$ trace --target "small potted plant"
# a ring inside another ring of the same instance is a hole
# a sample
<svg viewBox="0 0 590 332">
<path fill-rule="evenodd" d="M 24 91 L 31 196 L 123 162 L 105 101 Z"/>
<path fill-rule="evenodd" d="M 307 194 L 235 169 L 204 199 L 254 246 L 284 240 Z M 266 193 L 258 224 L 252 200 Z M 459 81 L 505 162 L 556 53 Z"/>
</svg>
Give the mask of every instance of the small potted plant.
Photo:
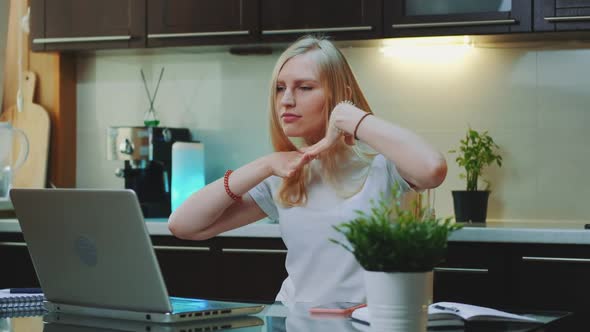
<svg viewBox="0 0 590 332">
<path fill-rule="evenodd" d="M 410 210 L 402 208 L 402 192 L 396 188 L 388 200 L 383 195 L 378 203 L 371 202 L 371 209 L 369 213 L 357 211 L 358 218 L 334 227 L 339 233 L 343 234 L 347 242 L 330 239 L 353 254 L 364 270 L 365 282 L 371 327 L 371 331 L 389 331 L 424 332 L 427 327 L 427 306 L 432 303 L 433 279 L 433 268 L 445 259 L 448 236 L 461 227 L 449 218 L 437 218 L 428 207 L 420 207 L 420 197 L 414 201 Z"/>
<path fill-rule="evenodd" d="M 465 172 L 460 174 L 461 178 L 466 179 L 466 190 L 458 190 L 452 191 L 454 205 L 454 209 L 456 220 L 460 222 L 486 222 L 488 201 L 490 190 L 490 182 L 482 178 L 482 174 L 483 168 L 495 163 L 500 167 L 502 166 L 502 156 L 496 151 L 500 148 L 489 135 L 487 131 L 479 132 L 470 128 L 469 127 L 465 138 L 460 140 L 460 144 L 459 151 L 450 149 L 449 153 L 458 153 L 456 160 L 457 164 L 464 169 Z M 478 185 L 480 180 L 486 184 L 484 190 L 478 190 Z"/>
</svg>

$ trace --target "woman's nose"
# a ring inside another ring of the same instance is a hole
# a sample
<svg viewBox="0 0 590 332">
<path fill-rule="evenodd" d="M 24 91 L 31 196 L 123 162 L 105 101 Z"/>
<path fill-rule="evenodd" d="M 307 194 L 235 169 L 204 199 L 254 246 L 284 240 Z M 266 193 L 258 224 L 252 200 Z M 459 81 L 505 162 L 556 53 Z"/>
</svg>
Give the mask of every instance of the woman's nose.
<svg viewBox="0 0 590 332">
<path fill-rule="evenodd" d="M 291 89 L 286 89 L 281 99 L 281 104 L 287 106 L 294 106 L 295 102 L 293 95 L 290 90 Z"/>
</svg>

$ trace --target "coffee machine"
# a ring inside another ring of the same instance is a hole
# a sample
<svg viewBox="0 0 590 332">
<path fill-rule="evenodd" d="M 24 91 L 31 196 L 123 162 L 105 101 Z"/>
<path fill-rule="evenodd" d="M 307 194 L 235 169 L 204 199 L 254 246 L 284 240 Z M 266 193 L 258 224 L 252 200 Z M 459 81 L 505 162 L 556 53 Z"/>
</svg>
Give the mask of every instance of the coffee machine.
<svg viewBox="0 0 590 332">
<path fill-rule="evenodd" d="M 143 214 L 145 218 L 167 218 L 171 212 L 172 155 L 172 147 L 175 142 L 191 142 L 191 135 L 189 129 L 185 128 L 143 127 L 108 127 L 107 132 L 107 160 L 124 160 L 124 167 L 116 170 L 115 175 L 124 178 L 125 188 L 134 190 L 139 200 Z"/>
</svg>

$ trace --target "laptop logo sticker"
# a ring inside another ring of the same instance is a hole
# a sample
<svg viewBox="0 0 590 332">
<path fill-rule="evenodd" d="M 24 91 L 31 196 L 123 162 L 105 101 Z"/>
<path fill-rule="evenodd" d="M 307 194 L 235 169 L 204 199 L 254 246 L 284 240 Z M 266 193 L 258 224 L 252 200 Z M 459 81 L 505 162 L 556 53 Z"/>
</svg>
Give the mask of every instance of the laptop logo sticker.
<svg viewBox="0 0 590 332">
<path fill-rule="evenodd" d="M 75 250 L 78 256 L 83 263 L 91 268 L 97 264 L 97 251 L 94 242 L 90 239 L 84 236 L 79 236 L 75 242 Z"/>
</svg>

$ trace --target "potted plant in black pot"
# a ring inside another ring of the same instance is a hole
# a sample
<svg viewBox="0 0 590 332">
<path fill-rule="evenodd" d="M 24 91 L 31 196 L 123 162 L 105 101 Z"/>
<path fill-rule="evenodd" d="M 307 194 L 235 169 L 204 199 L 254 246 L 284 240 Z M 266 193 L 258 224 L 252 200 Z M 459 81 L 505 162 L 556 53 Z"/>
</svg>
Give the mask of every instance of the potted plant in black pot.
<svg viewBox="0 0 590 332">
<path fill-rule="evenodd" d="M 347 241 L 330 239 L 353 254 L 364 270 L 365 283 L 371 331 L 387 331 L 422 332 L 426 331 L 428 305 L 432 303 L 433 281 L 433 269 L 446 258 L 447 242 L 449 234 L 461 227 L 453 222 L 451 218 L 436 218 L 429 206 L 422 206 L 420 195 L 414 202 L 412 208 L 406 209 L 402 207 L 403 195 L 400 190 L 395 190 L 390 197 L 382 196 L 378 203 L 372 202 L 370 212 L 357 211 L 358 218 L 334 227 Z"/>
<path fill-rule="evenodd" d="M 459 166 L 463 168 L 465 172 L 459 175 L 466 180 L 466 190 L 458 190 L 452 191 L 454 206 L 455 217 L 458 222 L 486 222 L 488 201 L 490 190 L 490 182 L 482 178 L 482 172 L 485 167 L 495 163 L 500 167 L 502 166 L 502 158 L 498 151 L 499 147 L 489 135 L 487 131 L 479 132 L 470 128 L 469 127 L 465 138 L 461 139 L 459 150 L 450 150 L 449 152 L 458 154 L 456 161 Z M 479 190 L 478 185 L 480 180 L 486 184 L 484 190 Z"/>
</svg>

